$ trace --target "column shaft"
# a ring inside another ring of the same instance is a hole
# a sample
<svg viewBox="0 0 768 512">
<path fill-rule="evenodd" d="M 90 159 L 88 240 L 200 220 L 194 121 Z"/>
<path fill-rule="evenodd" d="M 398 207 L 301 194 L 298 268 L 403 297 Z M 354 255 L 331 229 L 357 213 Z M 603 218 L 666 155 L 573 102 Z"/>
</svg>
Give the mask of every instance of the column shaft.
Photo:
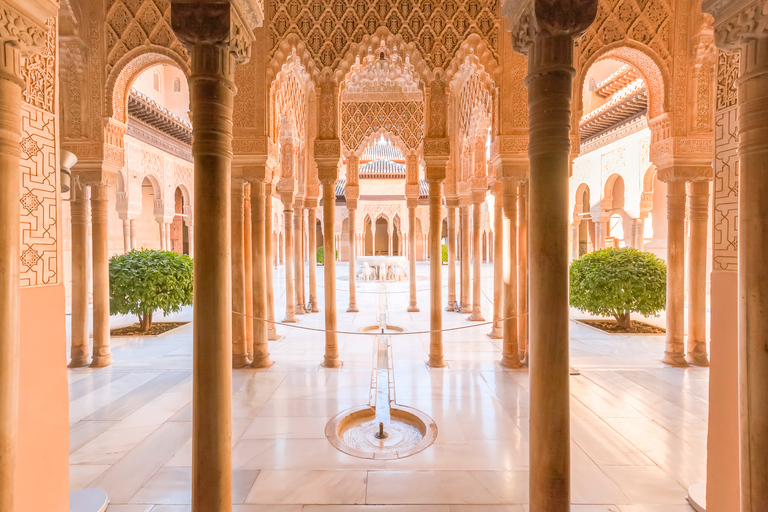
<svg viewBox="0 0 768 512">
<path fill-rule="evenodd" d="M 416 259 L 415 249 L 415 218 L 416 206 L 408 205 L 408 216 L 409 230 L 408 234 L 409 256 L 409 305 L 406 311 L 413 312 L 419 312 L 417 301 Z"/>
<path fill-rule="evenodd" d="M 506 178 L 503 182 L 503 252 L 505 256 L 503 259 L 504 301 L 503 340 L 501 365 L 508 368 L 517 368 L 521 366 L 519 355 L 518 336 L 517 277 L 517 204 L 518 196 L 517 192 L 518 180 Z"/>
<path fill-rule="evenodd" d="M 266 260 L 265 269 L 267 312 L 267 334 L 268 340 L 273 341 L 278 339 L 275 322 L 275 314 L 274 307 L 275 303 L 274 292 L 274 279 L 273 270 L 275 266 L 275 255 L 273 245 L 273 209 L 272 184 L 265 184 L 265 232 L 264 243 Z"/>
<path fill-rule="evenodd" d="M 91 185 L 92 238 L 93 280 L 93 355 L 91 367 L 103 367 L 113 363 L 110 348 L 110 330 L 109 319 L 110 315 L 109 282 L 108 220 L 108 185 L 104 184 Z"/>
<path fill-rule="evenodd" d="M 293 272 L 294 268 L 293 259 L 293 209 L 292 200 L 287 197 L 283 197 L 284 211 L 284 259 L 285 266 L 286 308 L 284 323 L 293 323 L 298 321 L 295 312 L 294 287 L 294 279 Z"/>
<path fill-rule="evenodd" d="M 305 309 L 303 271 L 303 225 L 302 221 L 303 207 L 302 201 L 297 200 L 294 206 L 294 252 L 293 256 L 294 260 L 294 272 L 295 286 L 296 314 L 305 314 Z"/>
<path fill-rule="evenodd" d="M 502 183 L 497 183 L 494 187 L 495 192 L 494 211 L 493 248 L 494 278 L 494 287 L 493 291 L 494 303 L 493 324 L 489 336 L 494 339 L 499 339 L 503 338 L 503 319 L 505 315 L 504 310 L 504 295 L 505 291 L 504 284 L 504 238 L 503 187 Z"/>
<path fill-rule="evenodd" d="M 244 278 L 245 298 L 244 303 L 246 316 L 245 317 L 245 334 L 248 359 L 253 361 L 253 258 L 252 213 L 250 195 L 251 191 L 250 184 L 246 182 L 244 186 L 244 216 L 243 230 L 244 238 Z"/>
<path fill-rule="evenodd" d="M 348 208 L 348 232 L 349 258 L 349 304 L 346 312 L 358 312 L 359 310 L 356 303 L 356 262 L 355 239 L 355 216 L 356 212 L 355 208 Z"/>
<path fill-rule="evenodd" d="M 530 291 L 531 362 L 530 367 L 530 461 L 529 500 L 531 512 L 570 511 L 569 319 L 568 274 L 568 208 L 572 80 L 573 74 L 573 38 L 568 34 L 549 35 L 539 32 L 529 54 L 529 74 L 527 79 L 529 103 L 530 213 L 530 279 L 537 284 Z"/>
<path fill-rule="evenodd" d="M 335 235 L 334 231 L 335 219 L 335 182 L 324 182 L 322 186 L 323 196 L 323 232 L 325 261 L 324 266 L 325 306 L 325 354 L 322 366 L 331 368 L 341 366 L 338 350 L 337 335 L 336 288 L 335 255 Z"/>
<path fill-rule="evenodd" d="M 456 278 L 455 271 L 456 249 L 456 221 L 455 223 L 456 208 L 452 206 L 447 206 L 448 242 L 448 299 L 446 311 L 454 311 L 454 303 L 456 300 Z"/>
<path fill-rule="evenodd" d="M 75 201 L 70 202 L 71 212 L 71 273 L 72 277 L 71 300 L 71 354 L 69 367 L 73 368 L 87 366 L 89 357 L 89 335 L 87 250 L 88 236 L 87 204 L 88 200 L 86 187 L 81 188 L 74 182 L 72 187 L 78 187 Z"/>
<path fill-rule="evenodd" d="M 469 206 L 460 206 L 460 241 L 460 305 L 462 313 L 466 313 L 471 312 L 470 295 L 470 258 L 471 236 Z"/>
<path fill-rule="evenodd" d="M 482 228 L 481 223 L 482 219 L 481 202 L 476 201 L 473 204 L 473 263 L 472 295 L 472 312 L 468 319 L 472 321 L 485 321 L 481 311 L 482 290 L 481 286 L 482 240 Z"/>
<path fill-rule="evenodd" d="M 0 187 L 0 301 L 0 398 L 0 510 L 14 510 L 14 504 L 17 443 L 18 431 L 19 384 L 20 309 L 20 202 L 21 176 L 20 163 L 21 117 L 20 118 L 22 82 L 5 74 L 5 69 L 0 69 L 0 175 L 3 181 Z M 3 53 L 6 58 L 13 59 L 14 49 L 8 48 Z M 10 43 L 2 41 L 6 46 Z"/>
<path fill-rule="evenodd" d="M 427 365 L 431 367 L 443 367 L 447 366 L 443 355 L 442 330 L 442 299 L 441 258 L 440 241 L 442 214 L 442 181 L 430 180 L 429 185 L 429 213 L 430 217 L 429 228 L 429 242 L 431 254 L 430 263 L 430 331 L 430 350 Z"/>
<path fill-rule="evenodd" d="M 135 219 L 130 219 L 130 246 L 131 250 L 139 249 L 137 241 L 137 227 Z M 190 243 L 192 243 L 192 232 L 190 227 L 188 230 L 189 235 Z M 190 254 L 192 253 L 191 248 L 191 244 L 190 247 Z"/>
<path fill-rule="evenodd" d="M 316 249 L 317 245 L 316 236 L 316 210 L 314 206 L 308 209 L 308 219 L 307 223 L 308 241 L 309 275 L 309 300 L 312 305 L 311 313 L 320 312 L 317 296 L 317 281 L 316 277 L 317 269 L 317 264 Z"/>
<path fill-rule="evenodd" d="M 166 244 L 166 225 L 162 220 L 158 220 L 159 227 L 160 241 L 160 250 L 165 251 L 169 250 Z"/>
<path fill-rule="evenodd" d="M 121 219 L 122 221 L 123 234 L 124 248 L 124 252 L 128 253 L 131 249 L 130 226 L 130 219 L 124 218 L 126 219 Z"/>
<path fill-rule="evenodd" d="M 528 345 L 529 333 L 529 298 L 528 291 L 529 287 L 528 258 L 528 181 L 521 181 L 519 187 L 520 191 L 518 198 L 519 207 L 518 212 L 518 311 L 518 348 L 522 364 L 527 364 L 529 349 Z"/>
<path fill-rule="evenodd" d="M 684 355 L 684 297 L 685 275 L 685 217 L 686 185 L 684 181 L 672 181 L 667 183 L 667 216 L 668 220 L 667 239 L 667 264 L 666 341 L 665 352 L 662 361 L 668 364 L 676 366 L 687 366 Z"/>
<path fill-rule="evenodd" d="M 253 308 L 254 312 L 253 351 L 253 360 L 250 367 L 257 368 L 263 368 L 271 366 L 272 362 L 269 356 L 266 318 L 268 317 L 267 304 L 267 289 L 266 276 L 267 258 L 265 248 L 265 187 L 264 182 L 256 180 L 251 183 L 252 225 L 253 251 Z"/>
<path fill-rule="evenodd" d="M 249 364 L 246 335 L 245 302 L 245 277 L 244 224 L 244 199 L 243 192 L 244 184 L 240 179 L 234 179 L 231 185 L 231 245 L 232 307 L 232 362 L 233 368 L 242 368 Z"/>
<path fill-rule="evenodd" d="M 689 243 L 688 256 L 689 256 L 688 328 L 687 359 L 690 364 L 701 366 L 708 366 L 706 335 L 706 289 L 707 227 L 709 204 L 709 181 L 691 182 L 691 193 L 689 197 L 690 212 Z"/>
</svg>

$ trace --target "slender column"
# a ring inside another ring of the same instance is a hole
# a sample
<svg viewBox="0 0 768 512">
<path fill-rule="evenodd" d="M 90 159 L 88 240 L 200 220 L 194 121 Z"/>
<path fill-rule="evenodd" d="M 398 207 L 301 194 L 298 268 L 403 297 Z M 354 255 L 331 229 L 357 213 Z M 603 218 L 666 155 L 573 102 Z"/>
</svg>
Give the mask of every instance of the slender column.
<svg viewBox="0 0 768 512">
<path fill-rule="evenodd" d="M 110 348 L 110 332 L 109 319 L 110 315 L 109 300 L 109 263 L 108 240 L 108 185 L 105 183 L 91 184 L 92 243 L 93 273 L 93 354 L 91 367 L 101 367 L 113 364 Z"/>
<path fill-rule="evenodd" d="M 668 364 L 676 366 L 687 366 L 684 354 L 684 312 L 685 258 L 685 217 L 686 185 L 685 181 L 669 181 L 667 185 L 667 216 L 668 220 L 667 237 L 667 279 L 666 322 L 666 343 L 664 356 L 662 361 Z"/>
<path fill-rule="evenodd" d="M 20 213 L 19 193 L 21 186 L 20 153 L 21 127 L 21 95 L 24 83 L 18 76 L 18 55 L 14 46 L 2 38 L 0 42 L 0 55 L 4 58 L 0 65 L 0 176 L 3 180 L 0 189 L 0 304 L 0 404 L 0 510 L 14 510 L 15 479 L 18 427 L 19 387 L 20 301 Z"/>
<path fill-rule="evenodd" d="M 245 182 L 243 194 L 244 198 L 243 232 L 244 236 L 244 280 L 245 298 L 244 303 L 246 316 L 245 317 L 245 335 L 248 358 L 251 362 L 253 358 L 253 264 L 252 214 L 250 195 L 251 193 L 250 183 Z M 266 284 L 269 285 L 269 279 Z"/>
<path fill-rule="evenodd" d="M 267 291 L 266 276 L 267 258 L 265 248 L 265 186 L 263 181 L 254 179 L 251 183 L 253 258 L 253 309 L 254 313 L 253 334 L 253 360 L 251 364 L 251 368 L 263 368 L 271 366 L 272 362 L 269 356 L 266 318 L 268 317 L 267 304 Z"/>
<path fill-rule="evenodd" d="M 438 180 L 428 178 L 429 186 L 429 212 L 430 216 L 429 229 L 429 242 L 431 254 L 430 263 L 430 331 L 430 350 L 427 365 L 431 367 L 443 367 L 447 366 L 443 355 L 442 330 L 442 290 L 440 246 L 440 239 L 442 215 L 442 179 Z"/>
<path fill-rule="evenodd" d="M 194 212 L 200 239 L 195 251 L 196 268 L 205 270 L 194 274 L 193 362 L 192 512 L 227 512 L 232 510 L 232 423 L 231 402 L 232 387 L 231 352 L 232 320 L 230 195 L 231 187 L 232 135 L 232 114 L 235 86 L 233 82 L 235 59 L 229 45 L 231 30 L 230 17 L 235 15 L 228 3 L 174 3 L 171 10 L 172 27 L 190 53 L 191 71 L 189 79 L 193 132 L 192 152 L 194 157 Z M 205 29 L 196 21 L 205 18 Z"/>
<path fill-rule="evenodd" d="M 492 328 L 489 337 L 495 339 L 499 339 L 503 338 L 503 319 L 505 315 L 504 310 L 504 295 L 505 291 L 504 284 L 504 238 L 503 183 L 498 181 L 493 184 L 494 200 L 494 225 L 493 248 L 494 276 L 494 288 L 493 292 L 494 302 L 494 315 Z"/>
<path fill-rule="evenodd" d="M 338 367 L 342 364 L 339 358 L 337 338 L 336 293 L 336 278 L 334 254 L 335 250 L 334 226 L 335 222 L 335 180 L 324 179 L 322 183 L 323 201 L 323 230 L 325 262 L 324 269 L 325 303 L 325 354 L 322 366 L 329 368 Z"/>
<path fill-rule="evenodd" d="M 167 246 L 166 225 L 161 218 L 158 221 L 159 226 L 160 240 L 160 250 L 167 251 L 171 249 Z"/>
<path fill-rule="evenodd" d="M 295 312 L 294 287 L 294 279 L 293 272 L 294 268 L 293 259 L 293 247 L 294 243 L 293 236 L 293 198 L 288 194 L 284 194 L 282 200 L 284 207 L 284 227 L 285 231 L 284 236 L 284 251 L 286 298 L 286 313 L 282 323 L 293 323 L 298 321 Z"/>
<path fill-rule="evenodd" d="M 518 333 L 518 347 L 522 364 L 528 365 L 529 349 L 528 345 L 529 333 L 529 296 L 528 291 L 529 287 L 528 258 L 528 180 L 520 181 L 518 201 L 519 205 L 518 214 Z"/>
<path fill-rule="evenodd" d="M 316 277 L 317 267 L 316 248 L 317 244 L 316 239 L 316 208 L 313 206 L 308 208 L 308 220 L 307 224 L 308 242 L 309 276 L 309 300 L 312 305 L 311 312 L 315 313 L 320 311 L 317 298 L 317 292 Z"/>
<path fill-rule="evenodd" d="M 689 247 L 688 254 L 689 258 L 688 329 L 688 363 L 699 366 L 709 366 L 706 342 L 706 280 L 707 236 L 707 226 L 709 203 L 709 181 L 697 181 L 691 183 L 689 200 L 690 210 Z"/>
<path fill-rule="evenodd" d="M 470 225 L 469 205 L 459 206 L 461 227 L 460 255 L 460 305 L 462 314 L 471 312 L 470 295 L 470 246 L 471 242 L 470 237 L 471 232 Z"/>
<path fill-rule="evenodd" d="M 126 218 L 123 218 L 122 221 L 123 234 L 124 246 L 124 252 L 130 252 L 131 248 L 130 229 L 130 219 Z"/>
<path fill-rule="evenodd" d="M 529 114 L 530 204 L 530 279 L 537 284 L 530 289 L 531 328 L 530 403 L 529 506 L 531 512 L 564 512 L 570 510 L 570 473 L 569 312 L 568 217 L 571 117 L 570 105 L 575 71 L 573 67 L 574 40 L 594 21 L 598 0 L 565 1 L 540 9 L 539 3 L 520 3 L 516 25 L 520 23 L 523 12 L 535 17 L 535 23 L 529 19 L 522 23 L 535 25 L 531 39 L 517 42 L 521 47 L 527 43 L 529 70 L 527 79 Z M 519 11 L 520 6 L 527 7 L 528 11 Z M 513 29 L 513 35 L 522 33 Z"/>
<path fill-rule="evenodd" d="M 276 265 L 275 251 L 273 245 L 273 204 L 272 191 L 273 185 L 270 183 L 265 183 L 265 235 L 264 240 L 266 260 L 265 272 L 267 309 L 267 336 L 269 341 L 275 341 L 279 339 L 276 328 L 274 307 L 275 303 L 274 292 L 274 277 L 273 272 Z"/>
<path fill-rule="evenodd" d="M 194 258 L 194 243 L 195 239 L 194 234 L 194 223 L 187 223 L 188 232 L 189 248 L 189 252 L 190 256 Z M 132 220 L 132 239 L 133 247 L 136 248 L 136 243 L 134 239 L 135 232 L 134 227 L 135 227 Z"/>
<path fill-rule="evenodd" d="M 135 219 L 130 219 L 130 246 L 131 250 L 138 249 L 137 234 L 137 227 Z M 188 227 L 189 238 L 190 240 L 190 245 L 192 242 L 192 228 Z M 191 245 L 190 246 L 190 254 L 192 254 Z"/>
<path fill-rule="evenodd" d="M 636 242 L 635 246 L 638 250 L 643 251 L 644 249 L 644 229 L 645 219 L 641 217 L 637 219 L 636 237 Z"/>
<path fill-rule="evenodd" d="M 76 200 L 70 203 L 71 211 L 71 269 L 72 279 L 71 302 L 71 357 L 68 367 L 73 368 L 88 366 L 89 351 L 88 279 L 87 258 L 88 230 L 87 207 L 87 187 L 78 187 L 76 194 Z M 76 182 L 72 187 L 77 187 Z"/>
<path fill-rule="evenodd" d="M 393 238 L 392 234 L 393 232 L 392 228 L 387 230 L 388 236 L 388 256 L 392 256 L 393 254 Z"/>
<path fill-rule="evenodd" d="M 304 295 L 303 268 L 303 234 L 302 223 L 303 201 L 297 198 L 294 205 L 294 216 L 293 220 L 294 234 L 294 251 L 293 255 L 294 261 L 295 297 L 296 314 L 305 314 L 304 308 L 305 304 Z"/>
<path fill-rule="evenodd" d="M 574 221 L 572 228 L 572 252 L 571 259 L 574 260 L 579 258 L 579 233 L 580 225 L 582 221 Z"/>
<path fill-rule="evenodd" d="M 448 243 L 448 299 L 446 311 L 454 311 L 454 303 L 456 300 L 456 274 L 455 270 L 456 250 L 456 227 L 455 222 L 456 210 L 456 206 L 447 205 Z"/>
<path fill-rule="evenodd" d="M 518 277 L 517 258 L 517 193 L 518 179 L 507 178 L 502 180 L 503 186 L 503 251 L 505 255 L 503 268 L 504 284 L 504 310 L 502 356 L 501 365 L 508 368 L 519 368 L 521 364 L 519 356 L 518 335 L 517 281 Z"/>
<path fill-rule="evenodd" d="M 471 321 L 483 321 L 485 320 L 482 314 L 481 309 L 482 290 L 481 285 L 482 241 L 482 226 L 481 228 L 482 215 L 481 208 L 482 202 L 475 200 L 473 204 L 473 279 L 472 288 L 473 294 L 472 312 L 468 319 Z"/>
<path fill-rule="evenodd" d="M 346 312 L 358 312 L 359 310 L 356 303 L 356 265 L 355 242 L 355 219 L 356 209 L 350 206 L 348 201 L 348 223 L 349 257 L 349 305 Z"/>
<path fill-rule="evenodd" d="M 239 179 L 233 179 L 231 185 L 231 254 L 232 310 L 232 368 L 242 368 L 249 364 L 246 335 L 246 323 L 244 313 L 246 313 L 245 302 L 244 219 L 244 209 L 243 182 Z"/>
<path fill-rule="evenodd" d="M 409 304 L 407 310 L 409 312 L 419 312 L 417 301 L 417 289 L 416 268 L 415 237 L 416 198 L 407 198 L 409 230 L 408 237 L 410 249 L 409 254 Z"/>
</svg>

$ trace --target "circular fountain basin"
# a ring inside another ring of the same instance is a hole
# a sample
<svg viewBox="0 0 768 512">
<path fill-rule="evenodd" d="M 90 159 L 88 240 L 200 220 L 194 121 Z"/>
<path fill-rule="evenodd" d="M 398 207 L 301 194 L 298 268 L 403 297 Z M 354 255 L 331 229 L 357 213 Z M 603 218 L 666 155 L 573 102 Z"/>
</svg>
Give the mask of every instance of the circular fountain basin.
<svg viewBox="0 0 768 512">
<path fill-rule="evenodd" d="M 406 330 L 402 327 L 391 325 L 386 325 L 384 333 L 385 335 L 389 332 L 403 332 Z M 380 332 L 381 328 L 379 325 L 371 325 L 373 326 L 368 326 L 360 328 L 360 332 L 365 332 L 363 333 L 371 332 L 375 331 Z"/>
<path fill-rule="evenodd" d="M 412 408 L 397 405 L 390 408 L 390 424 L 385 427 L 386 438 L 378 439 L 375 435 L 379 430 L 379 425 L 374 408 L 364 405 L 345 411 L 334 417 L 326 426 L 326 436 L 334 447 L 346 454 L 361 458 L 383 460 L 404 458 L 424 450 L 434 442 L 437 436 L 437 427 L 433 420 L 422 412 Z"/>
</svg>

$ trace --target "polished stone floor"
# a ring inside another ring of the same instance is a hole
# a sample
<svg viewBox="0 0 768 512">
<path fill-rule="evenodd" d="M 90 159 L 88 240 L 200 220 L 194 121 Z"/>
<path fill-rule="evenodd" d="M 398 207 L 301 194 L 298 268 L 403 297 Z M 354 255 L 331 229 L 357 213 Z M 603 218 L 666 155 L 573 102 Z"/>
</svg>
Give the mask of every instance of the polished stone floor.
<svg viewBox="0 0 768 512">
<path fill-rule="evenodd" d="M 360 460 L 335 450 L 324 436 L 325 425 L 337 412 L 369 402 L 374 338 L 348 334 L 338 336 L 343 369 L 322 370 L 323 334 L 279 326 L 282 339 L 270 345 L 274 366 L 265 371 L 245 369 L 233 371 L 233 494 L 236 512 L 402 511 L 407 512 L 518 512 L 527 511 L 529 379 L 527 370 L 509 371 L 499 367 L 500 341 L 487 338 L 488 325 L 476 326 L 457 313 L 444 313 L 444 327 L 472 327 L 444 334 L 447 369 L 430 370 L 425 367 L 429 339 L 426 333 L 392 338 L 396 402 L 419 409 L 434 419 L 439 430 L 435 444 L 410 458 L 384 461 Z M 581 374 L 571 377 L 572 490 L 573 512 L 691 512 L 685 500 L 687 487 L 705 478 L 708 370 L 699 368 L 675 369 L 661 364 L 664 336 L 608 335 L 571 321 L 571 366 Z M 111 496 L 110 512 L 186 512 L 190 511 L 192 329 L 191 324 L 154 338 L 117 338 L 113 340 L 114 366 L 102 369 L 69 370 L 71 488 L 101 487 Z M 406 313 L 408 283 L 388 284 L 391 323 L 413 332 L 428 329 L 428 264 L 418 264 L 420 313 Z M 352 332 L 376 324 L 377 283 L 358 284 L 359 314 L 345 313 L 348 296 L 347 264 L 338 264 L 339 329 Z M 492 317 L 492 267 L 484 266 L 484 313 L 487 320 Z M 283 272 L 276 272 L 277 319 L 284 313 Z M 304 315 L 297 326 L 322 328 L 323 314 Z M 175 317 L 192 319 L 189 308 Z M 318 282 L 322 284 L 322 267 L 318 269 Z"/>
</svg>

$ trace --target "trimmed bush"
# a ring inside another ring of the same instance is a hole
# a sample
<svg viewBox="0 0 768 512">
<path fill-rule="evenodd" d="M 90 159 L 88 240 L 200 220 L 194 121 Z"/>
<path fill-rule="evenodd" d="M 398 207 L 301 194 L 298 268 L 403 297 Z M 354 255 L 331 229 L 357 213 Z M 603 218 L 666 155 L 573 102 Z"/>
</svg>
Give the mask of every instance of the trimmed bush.
<svg viewBox="0 0 768 512">
<path fill-rule="evenodd" d="M 655 316 L 666 307 L 666 264 L 652 253 L 642 252 L 632 248 L 609 248 L 590 253 L 572 262 L 570 269 L 570 305 L 578 309 L 598 316 L 613 316 L 620 327 L 631 328 L 630 313 L 635 312 L 647 316 Z"/>
<path fill-rule="evenodd" d="M 110 314 L 134 314 L 138 316 L 141 329 L 145 333 L 151 328 L 153 312 L 160 310 L 167 314 L 180 311 L 181 307 L 192 304 L 193 270 L 192 259 L 186 255 L 181 255 L 174 252 L 144 249 L 131 251 L 121 255 L 112 257 L 109 262 L 110 288 Z"/>
<path fill-rule="evenodd" d="M 442 260 L 443 264 L 448 262 L 448 247 L 446 244 L 442 244 L 441 246 Z"/>
<path fill-rule="evenodd" d="M 317 264 L 322 265 L 324 265 L 324 246 L 321 246 L 317 248 L 316 253 L 316 258 Z M 339 253 L 337 248 L 335 251 L 336 258 L 338 259 L 338 255 Z"/>
</svg>

